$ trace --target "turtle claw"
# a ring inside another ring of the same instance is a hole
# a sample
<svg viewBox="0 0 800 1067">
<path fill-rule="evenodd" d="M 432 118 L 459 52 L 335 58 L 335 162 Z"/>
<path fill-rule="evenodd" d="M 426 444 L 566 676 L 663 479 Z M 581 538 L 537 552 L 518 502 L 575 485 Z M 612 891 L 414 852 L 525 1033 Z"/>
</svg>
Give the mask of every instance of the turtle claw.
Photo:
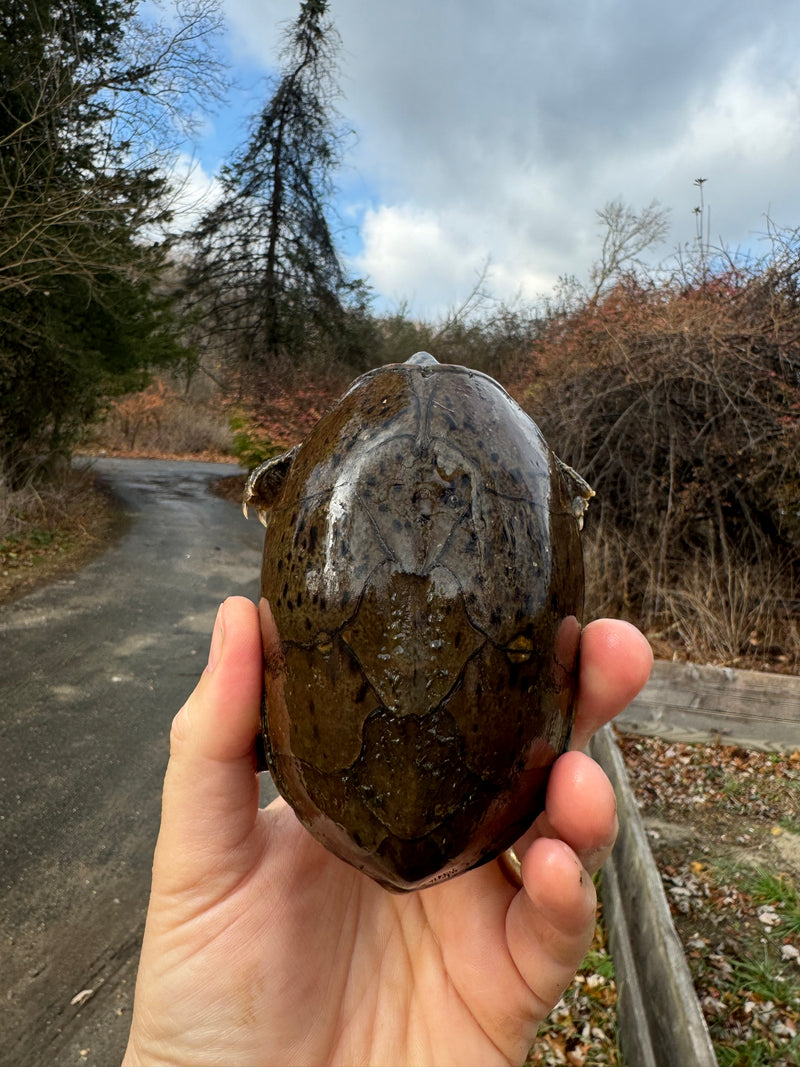
<svg viewBox="0 0 800 1067">
<path fill-rule="evenodd" d="M 570 502 L 570 509 L 578 524 L 578 529 L 582 531 L 584 523 L 584 515 L 589 505 L 591 498 L 595 496 L 595 492 L 579 474 L 557 456 L 555 456 L 556 463 L 567 484 L 569 490 L 572 494 Z"/>
<path fill-rule="evenodd" d="M 266 528 L 268 524 L 267 517 L 268 513 L 266 509 L 256 507 L 256 514 L 261 524 Z M 245 519 L 249 519 L 249 511 L 247 501 L 243 500 L 242 505 L 242 511 Z"/>
<path fill-rule="evenodd" d="M 255 505 L 256 514 L 261 524 L 267 529 L 268 524 L 268 509 Z M 242 510 L 245 520 L 249 518 L 248 502 L 253 495 L 252 490 L 248 496 L 249 480 L 245 490 L 245 496 L 242 502 Z"/>
<path fill-rule="evenodd" d="M 248 519 L 248 504 L 252 503 L 256 510 L 259 520 L 266 529 L 268 522 L 268 513 L 278 498 L 299 446 L 295 447 L 287 452 L 269 459 L 254 469 L 249 475 L 244 488 L 242 503 L 243 515 Z"/>
</svg>

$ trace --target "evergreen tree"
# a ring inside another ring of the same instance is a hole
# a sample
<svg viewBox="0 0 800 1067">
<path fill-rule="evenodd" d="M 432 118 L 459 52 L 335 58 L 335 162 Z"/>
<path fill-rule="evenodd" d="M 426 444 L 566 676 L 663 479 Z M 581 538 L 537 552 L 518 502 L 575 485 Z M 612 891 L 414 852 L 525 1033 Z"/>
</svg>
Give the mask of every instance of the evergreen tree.
<svg viewBox="0 0 800 1067">
<path fill-rule="evenodd" d="M 95 416 L 103 394 L 141 383 L 148 366 L 185 356 L 168 299 L 154 295 L 167 248 L 156 231 L 169 220 L 169 184 L 156 157 L 138 151 L 148 107 L 157 109 L 171 61 L 195 40 L 214 31 L 214 0 L 183 6 L 181 26 L 168 37 L 136 24 L 137 0 L 16 0 L 0 13 L 0 475 L 21 483 L 56 454 L 68 455 L 86 422 Z M 176 107 L 181 89 L 165 99 Z"/>
<path fill-rule="evenodd" d="M 299 17 L 285 32 L 281 74 L 268 103 L 254 121 L 249 141 L 221 171 L 222 199 L 206 216 L 197 231 L 190 287 L 203 307 L 207 329 L 225 337 L 227 348 L 240 358 L 267 361 L 281 352 L 297 357 L 323 340 L 348 336 L 347 326 L 365 310 L 366 290 L 361 281 L 349 279 L 339 257 L 327 215 L 333 190 L 331 173 L 339 161 L 343 138 L 335 105 L 339 36 L 327 16 L 328 0 L 302 0 Z"/>
</svg>

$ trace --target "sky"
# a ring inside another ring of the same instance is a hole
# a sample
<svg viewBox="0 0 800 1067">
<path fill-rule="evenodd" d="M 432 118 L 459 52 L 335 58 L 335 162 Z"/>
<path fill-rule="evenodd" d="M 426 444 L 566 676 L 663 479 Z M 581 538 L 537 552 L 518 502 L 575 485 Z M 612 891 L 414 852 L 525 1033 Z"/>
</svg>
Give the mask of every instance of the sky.
<svg viewBox="0 0 800 1067">
<path fill-rule="evenodd" d="M 665 259 L 696 239 L 697 178 L 704 178 L 704 209 L 712 244 L 764 253 L 768 217 L 778 227 L 800 228 L 800 4 L 795 0 L 694 0 L 690 3 L 624 0 L 330 0 L 330 14 L 341 38 L 339 112 L 356 133 L 336 180 L 340 244 L 349 268 L 372 285 L 378 309 L 405 307 L 416 316 L 437 319 L 464 300 L 488 263 L 485 287 L 500 301 L 538 301 L 550 294 L 562 275 L 586 279 L 603 239 L 596 211 L 616 199 L 638 211 L 655 200 L 669 210 L 670 232 L 656 256 Z M 227 26 L 223 46 L 238 84 L 194 148 L 193 186 L 207 189 L 220 163 L 246 138 L 246 120 L 267 102 L 267 76 L 276 70 L 281 28 L 297 16 L 300 0 L 222 0 Z"/>
</svg>

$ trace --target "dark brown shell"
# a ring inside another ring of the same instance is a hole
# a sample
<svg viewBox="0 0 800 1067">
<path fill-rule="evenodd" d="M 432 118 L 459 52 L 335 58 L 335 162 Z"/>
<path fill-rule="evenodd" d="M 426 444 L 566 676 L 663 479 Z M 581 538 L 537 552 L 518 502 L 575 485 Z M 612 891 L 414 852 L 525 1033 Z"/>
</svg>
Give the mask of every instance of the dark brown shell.
<svg viewBox="0 0 800 1067">
<path fill-rule="evenodd" d="M 580 518 L 591 490 L 552 454 L 536 425 L 492 378 L 462 367 L 439 364 L 425 353 L 361 376 L 298 448 L 253 472 L 244 498 L 269 515 L 260 591 L 270 602 L 282 643 L 282 660 L 272 656 L 266 675 L 265 739 L 268 762 L 277 787 L 309 830 L 332 851 L 391 889 L 417 889 L 487 861 L 514 842 L 541 810 L 550 765 L 569 740 L 583 596 Z"/>
</svg>

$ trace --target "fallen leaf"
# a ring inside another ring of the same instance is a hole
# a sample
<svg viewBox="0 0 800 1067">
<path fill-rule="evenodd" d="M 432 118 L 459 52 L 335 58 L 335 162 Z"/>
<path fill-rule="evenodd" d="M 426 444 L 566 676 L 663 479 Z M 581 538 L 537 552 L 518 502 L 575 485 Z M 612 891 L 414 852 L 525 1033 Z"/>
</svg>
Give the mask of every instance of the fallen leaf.
<svg viewBox="0 0 800 1067">
<path fill-rule="evenodd" d="M 772 905 L 764 905 L 758 908 L 757 917 L 762 924 L 770 928 L 781 923 L 781 918 L 777 913 Z"/>
</svg>

